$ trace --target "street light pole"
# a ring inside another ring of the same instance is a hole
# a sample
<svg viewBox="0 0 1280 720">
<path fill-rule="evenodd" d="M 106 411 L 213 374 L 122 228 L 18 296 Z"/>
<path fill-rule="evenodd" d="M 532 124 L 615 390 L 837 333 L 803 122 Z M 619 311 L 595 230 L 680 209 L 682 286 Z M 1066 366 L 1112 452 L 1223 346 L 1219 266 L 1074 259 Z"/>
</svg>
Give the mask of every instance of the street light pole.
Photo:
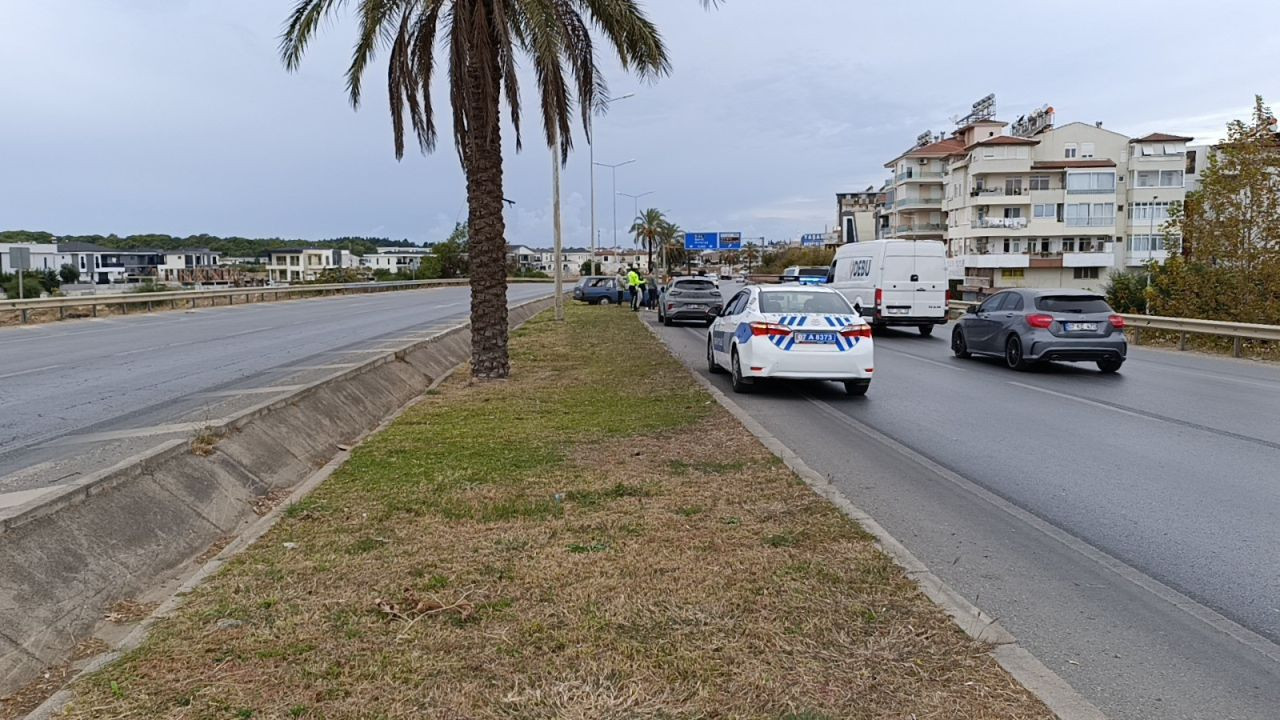
<svg viewBox="0 0 1280 720">
<path fill-rule="evenodd" d="M 591 257 L 593 275 L 596 271 L 595 258 L 597 247 L 596 197 L 595 192 L 595 168 L 597 164 L 594 160 L 594 127 L 593 118 L 596 111 L 603 112 L 608 103 L 633 97 L 635 93 L 629 93 L 613 98 L 605 98 L 592 112 L 588 114 L 587 125 L 588 144 L 589 148 L 590 186 Z"/>
<path fill-rule="evenodd" d="M 612 180 L 614 197 L 613 202 L 613 240 L 615 248 L 617 247 L 616 199 L 617 194 L 616 187 L 616 169 L 623 166 L 636 162 L 635 158 L 623 162 L 614 164 L 593 162 L 593 165 L 610 168 Z"/>
<path fill-rule="evenodd" d="M 1155 207 L 1158 199 L 1158 195 L 1153 195 L 1148 209 L 1149 215 L 1149 232 L 1147 240 L 1148 250 L 1148 261 L 1146 265 L 1146 292 L 1144 293 L 1145 309 L 1145 314 L 1150 314 L 1150 297 L 1151 276 L 1150 265 L 1153 259 Z"/>
<path fill-rule="evenodd" d="M 638 211 L 638 199 L 655 193 L 657 191 L 647 191 L 639 194 L 633 194 L 622 192 L 618 192 L 615 194 L 633 198 L 633 224 L 639 218 Z M 648 264 L 651 269 L 653 264 L 652 251 L 652 239 L 647 243 L 648 257 Z"/>
</svg>

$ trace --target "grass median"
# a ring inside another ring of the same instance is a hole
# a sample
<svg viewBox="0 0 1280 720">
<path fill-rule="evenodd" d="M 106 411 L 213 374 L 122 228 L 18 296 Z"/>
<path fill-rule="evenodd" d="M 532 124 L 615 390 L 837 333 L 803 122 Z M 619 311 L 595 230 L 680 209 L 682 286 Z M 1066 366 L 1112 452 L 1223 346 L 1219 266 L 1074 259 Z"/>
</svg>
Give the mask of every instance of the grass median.
<svg viewBox="0 0 1280 720">
<path fill-rule="evenodd" d="M 927 600 L 861 529 L 815 495 L 708 396 L 629 312 L 610 307 L 570 307 L 562 325 L 541 314 L 513 336 L 513 377 L 500 383 L 471 384 L 459 374 L 355 451 L 348 463 L 304 501 L 290 507 L 274 529 L 186 599 L 179 612 L 157 624 L 148 640 L 124 659 L 78 685 L 68 717 L 277 718 L 1043 718 L 1051 715 Z"/>
</svg>

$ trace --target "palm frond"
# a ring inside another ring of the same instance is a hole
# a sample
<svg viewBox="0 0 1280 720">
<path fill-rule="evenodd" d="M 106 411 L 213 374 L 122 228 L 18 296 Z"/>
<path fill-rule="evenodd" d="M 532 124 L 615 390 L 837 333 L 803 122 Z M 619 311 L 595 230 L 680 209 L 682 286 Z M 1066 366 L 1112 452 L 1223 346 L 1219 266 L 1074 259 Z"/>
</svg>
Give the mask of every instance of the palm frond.
<svg viewBox="0 0 1280 720">
<path fill-rule="evenodd" d="M 291 71 L 296 70 L 307 45 L 323 19 L 345 4 L 347 0 L 299 0 L 286 22 L 286 26 L 280 38 L 280 51 L 287 69 Z"/>
</svg>

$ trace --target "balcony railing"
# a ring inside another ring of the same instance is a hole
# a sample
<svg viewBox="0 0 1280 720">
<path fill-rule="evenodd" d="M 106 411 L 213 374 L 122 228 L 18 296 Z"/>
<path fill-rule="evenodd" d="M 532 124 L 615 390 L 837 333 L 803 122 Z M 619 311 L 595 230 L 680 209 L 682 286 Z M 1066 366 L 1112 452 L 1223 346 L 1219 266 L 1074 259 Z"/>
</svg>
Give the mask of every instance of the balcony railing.
<svg viewBox="0 0 1280 720">
<path fill-rule="evenodd" d="M 1073 249 L 1066 249 L 1056 245 L 1051 245 L 1049 250 L 1045 250 L 1039 245 L 1032 248 L 1023 248 L 1017 251 L 1006 251 L 998 245 L 974 245 L 967 254 L 980 255 L 1029 256 L 1035 258 L 1054 258 L 1074 254 L 1083 254 L 1112 253 L 1111 243 L 1099 243 L 1094 245 L 1077 246 Z"/>
<path fill-rule="evenodd" d="M 916 207 L 940 207 L 943 198 L 939 197 L 933 198 L 911 198 L 900 198 L 895 201 L 895 208 L 902 209 Z"/>
<path fill-rule="evenodd" d="M 1066 188 L 1066 194 L 1114 194 L 1116 191 L 1115 185 L 1109 188 Z"/>
<path fill-rule="evenodd" d="M 970 197 L 1013 196 L 1023 196 L 1026 191 L 1019 188 L 1009 189 L 999 187 L 983 188 L 976 188 L 970 192 Z"/>
<path fill-rule="evenodd" d="M 1115 216 L 1107 216 L 1105 217 L 1090 217 L 1086 218 L 1074 217 L 1067 217 L 1064 224 L 1069 227 L 1109 227 L 1115 225 Z"/>
<path fill-rule="evenodd" d="M 1015 229 L 1023 229 L 1027 227 L 1027 218 L 1018 217 L 1016 218 L 1000 218 L 981 218 L 971 223 L 971 227 L 986 229 L 992 228 Z"/>
<path fill-rule="evenodd" d="M 927 224 L 901 225 L 893 228 L 894 234 L 917 233 L 927 232 L 932 233 L 943 232 L 947 227 L 941 223 L 929 223 Z"/>
<path fill-rule="evenodd" d="M 900 182 L 908 180 L 935 181 L 939 181 L 943 176 L 943 172 L 928 172 L 907 171 L 895 175 L 895 182 Z"/>
</svg>

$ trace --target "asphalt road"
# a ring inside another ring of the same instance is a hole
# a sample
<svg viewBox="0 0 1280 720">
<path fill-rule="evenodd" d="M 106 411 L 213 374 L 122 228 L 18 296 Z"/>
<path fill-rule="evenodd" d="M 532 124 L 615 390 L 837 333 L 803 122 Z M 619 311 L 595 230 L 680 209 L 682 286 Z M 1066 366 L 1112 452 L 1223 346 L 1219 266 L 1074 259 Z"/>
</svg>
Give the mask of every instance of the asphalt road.
<svg viewBox="0 0 1280 720">
<path fill-rule="evenodd" d="M 469 317 L 469 290 L 463 286 L 274 302 L 0 328 L 0 507 L 25 501 L 43 489 L 112 464 L 128 455 L 183 433 L 191 433 L 191 428 L 349 367 L 381 349 L 403 345 L 409 340 L 428 337 Z M 548 285 L 516 284 L 507 290 L 512 303 L 550 294 Z"/>
<path fill-rule="evenodd" d="M 835 383 L 779 384 L 733 398 L 878 521 L 962 595 L 999 619 L 1024 645 L 1112 718 L 1280 718 L 1280 485 L 1280 368 L 1244 361 L 1134 347 L 1119 375 L 1103 376 L 1090 365 L 1057 364 L 1019 374 L 994 361 L 953 359 L 947 326 L 926 339 L 911 331 L 880 333 L 876 338 L 876 378 L 866 398 L 848 398 Z M 733 396 L 725 377 L 706 374 L 704 328 L 658 328 L 678 356 Z"/>
</svg>

